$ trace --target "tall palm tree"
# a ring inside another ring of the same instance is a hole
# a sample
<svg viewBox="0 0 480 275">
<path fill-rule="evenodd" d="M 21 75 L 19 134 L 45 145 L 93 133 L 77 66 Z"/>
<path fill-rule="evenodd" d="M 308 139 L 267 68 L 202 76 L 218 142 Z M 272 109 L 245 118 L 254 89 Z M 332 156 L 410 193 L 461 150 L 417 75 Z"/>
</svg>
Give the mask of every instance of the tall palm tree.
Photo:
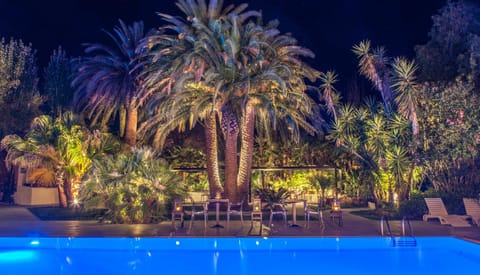
<svg viewBox="0 0 480 275">
<path fill-rule="evenodd" d="M 134 22 L 130 27 L 120 20 L 119 25 L 115 27 L 113 33 L 106 32 L 113 42 L 115 47 L 99 44 L 86 44 L 85 52 L 91 56 L 78 59 L 78 64 L 75 77 L 72 82 L 72 86 L 76 87 L 75 102 L 78 108 L 84 112 L 91 120 L 92 124 L 99 124 L 103 126 L 118 115 L 120 123 L 119 128 L 125 143 L 130 146 L 135 146 L 137 139 L 138 109 L 144 104 L 151 94 L 151 90 L 145 89 L 138 76 L 140 71 L 141 54 L 135 50 L 144 36 L 143 22 Z"/>
<path fill-rule="evenodd" d="M 301 59 L 305 57 L 314 57 L 313 52 L 298 45 L 296 40 L 290 35 L 280 34 L 277 22 L 271 22 L 264 26 L 250 22 L 244 28 L 243 36 L 244 46 L 240 45 L 239 55 L 235 57 L 237 67 L 242 68 L 243 77 L 239 83 L 241 90 L 233 96 L 239 107 L 242 115 L 241 126 L 241 141 L 239 171 L 237 179 L 237 188 L 242 198 L 246 197 L 251 176 L 251 170 L 254 142 L 254 133 L 255 125 L 261 124 L 261 129 L 279 130 L 283 128 L 298 143 L 300 135 L 300 128 L 311 134 L 318 132 L 308 119 L 313 112 L 315 104 L 305 91 L 310 88 L 305 82 L 305 77 L 313 81 L 319 76 L 319 72 L 309 66 Z"/>
<path fill-rule="evenodd" d="M 165 122 L 156 133 L 156 137 L 162 137 L 174 128 L 184 129 L 186 124 L 191 126 L 198 121 L 205 122 L 207 146 L 207 168 L 209 172 L 209 181 L 219 179 L 217 145 L 210 144 L 216 142 L 217 125 L 220 125 L 225 143 L 225 193 L 229 199 L 240 200 L 245 197 L 250 178 L 253 152 L 255 123 L 259 121 L 269 125 L 263 129 L 277 128 L 278 121 L 284 121 L 289 132 L 298 138 L 301 126 L 311 133 L 316 132 L 307 119 L 313 108 L 313 102 L 304 92 L 307 88 L 303 78 L 308 77 L 313 80 L 318 76 L 317 72 L 302 61 L 301 57 L 313 57 L 312 52 L 297 45 L 297 41 L 289 35 L 280 35 L 275 22 L 264 25 L 245 21 L 251 16 L 259 17 L 260 13 L 253 11 L 245 11 L 246 5 L 222 8 L 221 1 L 211 1 L 207 9 L 203 1 L 179 1 L 177 4 L 187 16 L 186 21 L 162 14 L 164 20 L 172 24 L 164 28 L 176 31 L 176 36 L 161 34 L 146 39 L 146 45 L 151 51 L 152 59 L 159 64 L 146 69 L 146 84 L 167 94 L 161 104 L 168 107 L 164 114 L 171 114 L 173 118 L 163 119 L 159 117 L 154 118 L 154 123 Z M 220 188 L 218 183 L 211 183 L 211 187 Z M 237 151 L 240 134 L 240 152 Z"/>
<path fill-rule="evenodd" d="M 232 82 L 237 76 L 233 65 L 227 58 L 225 50 L 230 42 L 225 41 L 231 24 L 229 18 L 235 18 L 232 24 L 240 24 L 250 16 L 259 16 L 258 12 L 250 11 L 244 12 L 247 6 L 243 5 L 236 7 L 230 5 L 223 9 L 223 1 L 210 1 L 208 8 L 204 1 L 178 1 L 177 5 L 186 16 L 186 20 L 181 19 L 164 14 L 159 14 L 168 24 L 160 29 L 159 33 L 146 38 L 142 47 L 149 49 L 148 53 L 153 63 L 145 68 L 145 84 L 152 90 L 164 92 L 157 94 L 151 105 L 156 112 L 146 123 L 142 125 L 142 129 L 151 130 L 153 125 L 161 125 L 153 129 L 154 142 L 157 146 L 161 146 L 169 132 L 176 128 L 183 131 L 188 127 L 194 127 L 196 123 L 200 121 L 204 123 L 206 142 L 207 170 L 211 196 L 223 191 L 219 169 L 218 146 L 218 134 L 217 125 L 221 122 L 223 136 L 227 136 L 226 149 L 226 161 L 225 186 L 227 195 L 231 197 L 235 195 L 235 178 L 237 173 L 230 169 L 236 169 L 236 151 L 237 137 L 239 132 L 237 119 L 229 105 L 228 99 L 232 91 Z M 164 114 L 171 114 L 167 119 Z M 171 92 L 174 96 L 168 97 Z M 173 30 L 175 34 L 168 33 Z"/>
</svg>

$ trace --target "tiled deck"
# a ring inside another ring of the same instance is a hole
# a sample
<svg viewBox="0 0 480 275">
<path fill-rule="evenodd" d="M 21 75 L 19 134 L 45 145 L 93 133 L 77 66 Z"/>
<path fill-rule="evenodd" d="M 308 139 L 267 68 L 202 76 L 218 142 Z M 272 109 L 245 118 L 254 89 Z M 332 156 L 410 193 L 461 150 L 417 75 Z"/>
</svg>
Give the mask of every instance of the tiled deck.
<svg viewBox="0 0 480 275">
<path fill-rule="evenodd" d="M 128 237 L 132 236 L 155 237 L 183 236 L 188 237 L 219 236 L 229 236 L 246 237 L 259 235 L 259 225 L 256 221 L 252 229 L 250 220 L 246 220 L 242 226 L 237 217 L 227 225 L 226 220 L 220 220 L 225 228 L 210 228 L 216 223 L 212 215 L 205 230 L 203 220 L 195 221 L 191 230 L 189 229 L 190 221 L 185 221 L 185 227 L 176 230 L 172 227 L 171 222 L 167 221 L 157 224 L 128 225 L 124 224 L 104 224 L 93 221 L 41 221 L 29 212 L 27 208 L 16 206 L 6 206 L 0 205 L 0 236 L 46 236 L 57 237 L 61 236 L 78 237 Z M 342 227 L 330 220 L 328 211 L 324 212 L 324 228 L 315 220 L 311 221 L 310 228 L 305 227 L 303 221 L 303 211 L 298 211 L 300 227 L 293 227 L 285 226 L 282 220 L 274 220 L 274 226 L 268 227 L 268 217 L 264 217 L 262 235 L 269 236 L 380 236 L 380 222 L 350 214 L 348 209 L 344 209 Z M 412 226 L 415 236 L 454 236 L 475 241 L 480 243 L 480 227 L 476 226 L 465 228 L 457 228 L 441 225 L 434 222 L 412 221 Z M 390 221 L 394 235 L 401 235 L 401 221 Z"/>
</svg>

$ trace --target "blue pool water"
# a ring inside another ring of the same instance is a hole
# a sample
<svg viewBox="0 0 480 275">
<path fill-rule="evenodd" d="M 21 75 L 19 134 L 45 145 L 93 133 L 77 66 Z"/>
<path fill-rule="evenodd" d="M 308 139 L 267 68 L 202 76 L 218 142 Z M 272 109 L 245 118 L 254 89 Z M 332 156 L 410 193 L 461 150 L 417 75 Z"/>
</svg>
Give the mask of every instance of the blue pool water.
<svg viewBox="0 0 480 275">
<path fill-rule="evenodd" d="M 450 237 L 417 238 L 417 245 L 413 247 L 394 247 L 391 238 L 197 238 L 26 238 L 0 238 L 0 275 L 16 274 L 148 274 L 332 274 L 465 274 L 480 271 L 480 245 Z"/>
</svg>

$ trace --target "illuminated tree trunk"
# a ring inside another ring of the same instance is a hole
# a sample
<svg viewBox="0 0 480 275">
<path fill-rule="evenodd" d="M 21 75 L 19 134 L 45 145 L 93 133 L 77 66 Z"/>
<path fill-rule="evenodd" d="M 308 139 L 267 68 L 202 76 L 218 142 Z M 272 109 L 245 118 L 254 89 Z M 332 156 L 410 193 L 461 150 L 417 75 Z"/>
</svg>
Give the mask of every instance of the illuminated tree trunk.
<svg viewBox="0 0 480 275">
<path fill-rule="evenodd" d="M 138 109 L 130 106 L 127 108 L 126 119 L 125 132 L 124 141 L 128 146 L 134 147 L 136 144 L 136 134 L 137 130 L 138 114 Z"/>
<path fill-rule="evenodd" d="M 216 124 L 215 113 L 213 112 L 205 119 L 205 127 L 206 149 L 206 156 L 207 174 L 209 185 L 210 198 L 214 198 L 217 192 L 222 192 L 222 189 L 220 177 L 218 159 L 218 148 L 217 129 Z"/>
<path fill-rule="evenodd" d="M 227 107 L 227 111 L 222 112 L 222 128 L 225 139 L 225 192 L 224 196 L 231 201 L 236 202 L 237 200 L 237 179 L 238 163 L 237 154 L 239 127 L 235 116 Z"/>
<path fill-rule="evenodd" d="M 253 104 L 247 103 L 244 117 L 242 121 L 241 128 L 241 140 L 240 159 L 238 176 L 237 181 L 237 190 L 238 194 L 237 199 L 247 201 L 248 197 L 249 187 L 251 179 L 252 163 L 253 159 L 254 139 L 254 132 L 255 110 Z"/>
<path fill-rule="evenodd" d="M 56 180 L 59 198 L 59 205 L 64 208 L 68 207 L 67 197 L 65 191 L 64 185 L 65 181 L 65 177 L 64 172 L 61 168 L 57 168 L 56 173 Z"/>
<path fill-rule="evenodd" d="M 119 135 L 122 139 L 124 137 L 125 133 L 126 114 L 126 109 L 124 108 L 120 108 L 119 113 Z"/>
</svg>

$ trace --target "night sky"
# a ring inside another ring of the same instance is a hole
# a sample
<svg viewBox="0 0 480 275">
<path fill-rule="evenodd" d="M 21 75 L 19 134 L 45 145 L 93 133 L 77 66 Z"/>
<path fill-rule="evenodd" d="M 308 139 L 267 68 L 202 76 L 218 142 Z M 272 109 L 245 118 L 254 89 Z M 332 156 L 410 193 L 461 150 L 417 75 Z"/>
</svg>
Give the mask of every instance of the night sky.
<svg viewBox="0 0 480 275">
<path fill-rule="evenodd" d="M 353 45 L 364 39 L 370 39 L 374 45 L 382 45 L 386 47 L 390 56 L 401 56 L 414 57 L 414 45 L 423 44 L 428 40 L 428 33 L 432 24 L 431 16 L 437 13 L 438 9 L 445 5 L 446 0 L 267 0 L 233 1 L 225 0 L 225 4 L 234 3 L 250 3 L 249 8 L 263 11 L 265 21 L 276 19 L 280 21 L 280 32 L 290 32 L 299 40 L 299 44 L 312 50 L 317 55 L 314 60 L 308 61 L 319 70 L 334 70 L 339 72 L 341 80 L 345 81 L 352 77 L 357 67 L 356 59 L 351 50 Z M 174 15 L 182 15 L 172 0 L 0 0 L 0 37 L 15 37 L 32 44 L 37 51 L 40 66 L 46 65 L 52 51 L 61 44 L 69 56 L 78 56 L 83 54 L 83 42 L 109 42 L 101 29 L 112 30 L 120 18 L 130 25 L 133 21 L 144 20 L 146 29 L 155 28 L 163 24 L 155 12 L 162 12 Z"/>
</svg>

